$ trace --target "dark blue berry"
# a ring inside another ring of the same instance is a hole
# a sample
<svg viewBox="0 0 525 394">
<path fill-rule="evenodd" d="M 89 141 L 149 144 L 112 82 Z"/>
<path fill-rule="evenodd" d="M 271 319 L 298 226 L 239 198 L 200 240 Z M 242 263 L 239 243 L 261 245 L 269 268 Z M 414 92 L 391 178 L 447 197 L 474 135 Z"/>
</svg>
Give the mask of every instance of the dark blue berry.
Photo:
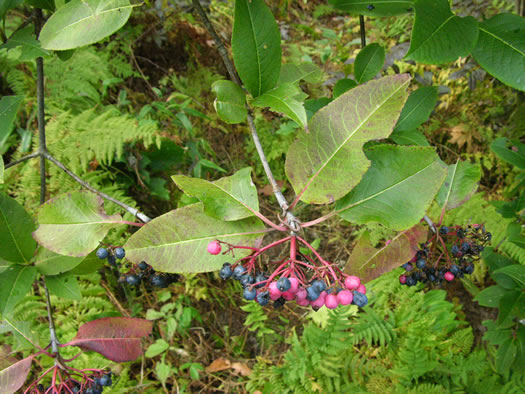
<svg viewBox="0 0 525 394">
<path fill-rule="evenodd" d="M 418 259 L 416 263 L 417 268 L 422 269 L 426 266 L 426 260 L 424 259 Z"/>
<path fill-rule="evenodd" d="M 268 291 L 265 291 L 258 294 L 257 293 L 256 299 L 258 303 L 262 306 L 264 306 L 268 304 L 270 299 Z"/>
<path fill-rule="evenodd" d="M 256 288 L 260 288 L 264 286 L 266 284 L 263 282 L 266 282 L 268 278 L 264 273 L 258 273 L 255 279 L 255 283 L 260 283 L 255 286 Z"/>
<path fill-rule="evenodd" d="M 448 227 L 444 226 L 443 225 L 440 229 L 440 231 L 439 231 L 441 235 L 445 235 L 448 234 L 449 230 Z"/>
<path fill-rule="evenodd" d="M 225 280 L 231 277 L 233 273 L 232 269 L 231 268 L 231 264 L 227 263 L 224 263 L 223 266 L 219 272 L 219 276 L 224 280 Z"/>
<path fill-rule="evenodd" d="M 353 299 L 352 303 L 360 307 L 364 307 L 368 302 L 368 299 L 365 294 L 361 293 L 357 291 L 354 291 L 353 294 Z"/>
<path fill-rule="evenodd" d="M 255 288 L 247 288 L 249 287 L 245 288 L 243 292 L 243 296 L 246 300 L 250 300 L 250 301 L 255 299 L 257 295 L 257 292 Z"/>
<path fill-rule="evenodd" d="M 488 241 L 491 241 L 492 237 L 492 234 L 489 232 L 488 231 L 485 235 L 485 239 Z"/>
<path fill-rule="evenodd" d="M 412 286 L 416 285 L 417 281 L 411 276 L 410 276 L 408 277 L 407 277 L 406 281 L 406 285 L 408 286 Z"/>
<path fill-rule="evenodd" d="M 375 7 L 371 4 L 367 6 L 367 9 L 371 11 L 375 9 Z"/>
<path fill-rule="evenodd" d="M 140 283 L 140 279 L 137 275 L 131 274 L 126 277 L 126 282 L 130 285 L 134 286 L 139 284 Z"/>
<path fill-rule="evenodd" d="M 174 283 L 179 281 L 180 277 L 178 274 L 170 273 L 169 273 L 166 276 L 166 280 L 170 283 Z"/>
<path fill-rule="evenodd" d="M 115 249 L 114 252 L 117 259 L 123 259 L 125 256 L 125 250 L 121 247 L 119 247 Z"/>
<path fill-rule="evenodd" d="M 141 261 L 143 262 L 139 263 L 138 267 L 142 270 L 146 270 L 149 266 L 145 261 Z"/>
<path fill-rule="evenodd" d="M 107 258 L 109 255 L 107 249 L 103 248 L 99 248 L 96 253 L 96 255 L 99 259 L 103 260 Z"/>
<path fill-rule="evenodd" d="M 320 295 L 320 291 L 316 290 L 318 289 L 313 285 L 306 288 L 307 294 L 307 299 L 310 301 L 315 301 Z"/>
<path fill-rule="evenodd" d="M 233 279 L 238 280 L 246 273 L 246 269 L 241 265 L 237 265 L 233 271 Z"/>
<path fill-rule="evenodd" d="M 455 276 L 460 273 L 460 268 L 456 265 L 455 264 L 450 267 L 450 272 L 454 274 Z"/>
<path fill-rule="evenodd" d="M 451 249 L 452 254 L 454 255 L 458 255 L 460 251 L 459 250 L 458 246 L 457 245 L 453 245 Z"/>
<path fill-rule="evenodd" d="M 117 267 L 116 259 L 115 256 L 111 255 L 110 254 L 107 258 L 108 262 L 111 266 Z"/>
<path fill-rule="evenodd" d="M 469 251 L 471 248 L 470 244 L 466 242 L 463 242 L 461 245 L 461 251 L 465 253 Z"/>
<path fill-rule="evenodd" d="M 166 281 L 163 276 L 157 275 L 155 275 L 151 277 L 151 284 L 154 286 L 161 288 L 166 288 L 168 285 Z"/>
<path fill-rule="evenodd" d="M 254 283 L 255 283 L 255 281 L 253 277 L 249 275 L 244 275 L 240 278 L 240 282 L 243 287 L 249 286 L 250 285 Z"/>
<path fill-rule="evenodd" d="M 431 273 L 428 277 L 428 278 L 430 282 L 434 282 L 436 281 L 436 277 L 432 274 Z"/>
<path fill-rule="evenodd" d="M 457 237 L 461 239 L 465 237 L 465 231 L 461 228 L 460 227 L 457 231 Z"/>
<path fill-rule="evenodd" d="M 281 292 L 285 292 L 289 290 L 291 286 L 291 283 L 289 279 L 284 277 L 281 277 L 277 282 L 277 287 Z"/>
<path fill-rule="evenodd" d="M 280 297 L 280 298 L 274 301 L 273 306 L 276 310 L 277 309 L 281 307 L 285 304 L 286 300 L 282 297 Z"/>
<path fill-rule="evenodd" d="M 111 386 L 112 384 L 112 380 L 110 375 L 103 375 L 100 379 L 100 385 L 105 386 Z"/>
<path fill-rule="evenodd" d="M 463 267 L 462 271 L 466 274 L 469 275 L 473 273 L 474 271 L 474 266 L 473 264 L 469 264 L 464 267 Z"/>
<path fill-rule="evenodd" d="M 411 263 L 405 263 L 403 266 L 403 267 L 406 271 L 410 271 L 414 268 L 413 267 Z"/>
<path fill-rule="evenodd" d="M 311 286 L 314 287 L 319 294 L 326 289 L 326 284 L 321 280 L 316 280 L 312 282 Z"/>
</svg>

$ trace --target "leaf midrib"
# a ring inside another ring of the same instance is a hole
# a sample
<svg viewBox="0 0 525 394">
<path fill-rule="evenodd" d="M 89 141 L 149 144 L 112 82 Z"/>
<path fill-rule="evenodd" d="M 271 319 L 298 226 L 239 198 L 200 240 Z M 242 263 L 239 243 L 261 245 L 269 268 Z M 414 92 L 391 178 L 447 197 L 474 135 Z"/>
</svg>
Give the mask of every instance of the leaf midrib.
<svg viewBox="0 0 525 394">
<path fill-rule="evenodd" d="M 401 114 L 397 123 L 400 124 L 411 116 L 413 112 L 424 104 L 427 97 L 433 93 L 433 90 L 428 89 L 428 92 L 411 111 L 407 113 L 406 117 L 401 118 Z M 394 127 L 394 130 L 401 131 L 409 131 L 412 129 L 408 129 L 398 128 L 396 124 L 396 127 Z"/>
<path fill-rule="evenodd" d="M 512 45 L 508 42 L 504 40 L 498 36 L 483 28 L 484 27 L 479 27 L 480 30 L 491 36 L 495 39 L 498 40 L 520 54 L 521 56 L 525 57 L 525 52 L 522 51 Z"/>
<path fill-rule="evenodd" d="M 446 209 L 451 193 L 453 186 L 458 166 L 459 166 L 459 160 L 454 167 L 454 170 L 452 174 L 449 190 L 448 191 L 443 205 L 443 209 Z"/>
<path fill-rule="evenodd" d="M 247 1 L 245 1 L 245 2 L 249 16 L 249 20 L 252 34 L 255 45 L 255 51 L 257 59 L 258 79 L 258 83 L 257 95 L 258 97 L 261 93 L 262 89 L 262 76 L 260 58 L 258 43 L 256 34 L 255 33 L 255 26 L 254 26 L 252 13 L 249 5 Z"/>
<path fill-rule="evenodd" d="M 28 267 L 22 267 L 18 273 L 17 277 L 16 278 L 13 282 L 13 286 L 12 286 L 10 291 L 6 300 L 5 306 L 3 311 L 1 311 L 3 315 L 6 309 L 7 309 L 14 290 L 16 287 L 16 285 L 21 275 Z"/>
<path fill-rule="evenodd" d="M 456 17 L 457 16 L 453 14 L 447 18 L 433 33 L 429 36 L 419 45 L 411 51 L 410 50 L 410 54 L 411 54 L 419 50 L 425 43 L 436 35 L 438 31 L 442 29 L 450 20 Z"/>
<path fill-rule="evenodd" d="M 3 219 L 6 224 L 8 230 L 18 251 L 18 252 L 23 259 L 23 261 L 27 263 L 28 262 L 21 250 L 15 237 L 12 231 L 6 216 L 5 215 L 2 209 L 0 209 L 0 213 L 2 214 Z"/>
</svg>

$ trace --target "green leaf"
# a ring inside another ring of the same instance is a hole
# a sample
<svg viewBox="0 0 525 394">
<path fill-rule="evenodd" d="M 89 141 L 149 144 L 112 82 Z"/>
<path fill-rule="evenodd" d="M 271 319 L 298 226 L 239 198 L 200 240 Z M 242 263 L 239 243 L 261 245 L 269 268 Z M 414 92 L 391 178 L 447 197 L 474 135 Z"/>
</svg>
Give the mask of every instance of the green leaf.
<svg viewBox="0 0 525 394">
<path fill-rule="evenodd" d="M 492 75 L 504 83 L 516 89 L 525 91 L 525 79 L 523 71 L 525 67 L 525 18 L 514 14 L 503 13 L 498 14 L 487 20 L 479 24 L 479 37 L 475 48 L 472 53 L 477 62 Z"/>
<path fill-rule="evenodd" d="M 385 58 L 385 49 L 376 43 L 373 43 L 368 45 L 359 52 L 355 60 L 354 69 L 355 78 L 358 84 L 361 84 L 374 78 L 380 71 L 383 66 Z"/>
<path fill-rule="evenodd" d="M 19 61 L 25 61 L 32 60 L 38 57 L 46 56 L 50 54 L 49 52 L 41 48 L 40 43 L 35 39 L 34 32 L 34 27 L 30 25 L 26 27 L 17 31 L 9 37 L 8 41 L 0 47 L 0 49 L 3 48 L 7 49 L 20 48 L 21 52 L 18 58 Z"/>
<path fill-rule="evenodd" d="M 36 243 L 32 237 L 31 234 L 35 227 L 33 220 L 20 204 L 13 199 L 0 193 L 0 258 L 10 262 L 23 263 L 28 263 L 33 256 L 36 247 Z"/>
<path fill-rule="evenodd" d="M 496 354 L 496 358 L 495 362 L 496 370 L 500 373 L 505 373 L 509 371 L 512 364 L 513 363 L 517 353 L 517 348 L 512 338 L 510 338 L 498 347 L 499 348 Z"/>
<path fill-rule="evenodd" d="M 2 317 L 2 322 L 0 322 L 0 333 L 8 332 L 12 332 L 15 342 L 15 346 L 11 351 L 16 352 L 26 350 L 34 350 L 34 344 L 39 345 L 40 341 L 39 339 L 38 332 L 33 331 L 31 328 L 31 323 L 33 322 L 11 320 L 5 316 Z"/>
<path fill-rule="evenodd" d="M 412 32 L 409 51 L 407 52 L 406 59 L 410 59 L 425 64 L 440 64 L 454 61 L 460 56 L 465 56 L 469 55 L 476 43 L 478 36 L 478 28 L 476 19 L 470 16 L 462 18 L 454 15 L 450 9 L 449 0 L 415 0 L 415 11 L 416 15 Z"/>
<path fill-rule="evenodd" d="M 35 260 L 35 265 L 39 273 L 46 275 L 57 275 L 71 270 L 78 266 L 82 262 L 83 258 L 79 257 L 74 257 L 57 254 L 47 249 L 40 247 L 36 255 Z"/>
<path fill-rule="evenodd" d="M 357 82 L 351 79 L 345 78 L 343 78 L 336 82 L 333 89 L 333 94 L 332 94 L 334 99 L 340 96 L 349 90 L 357 86 Z"/>
<path fill-rule="evenodd" d="M 30 290 L 36 275 L 36 268 L 31 266 L 14 265 L 10 267 L 0 275 L 0 313 L 4 318 L 10 315 L 17 303 L 25 297 Z"/>
<path fill-rule="evenodd" d="M 214 102 L 215 109 L 220 118 L 227 123 L 232 124 L 240 123 L 245 121 L 247 117 L 246 98 L 245 94 L 242 89 L 242 88 L 233 82 L 226 80 L 220 80 L 212 83 L 212 90 L 217 96 Z"/>
<path fill-rule="evenodd" d="M 37 8 L 44 9 L 51 11 L 55 11 L 55 1 L 53 0 L 23 0 L 27 3 Z"/>
<path fill-rule="evenodd" d="M 371 244 L 368 232 L 366 232 L 359 238 L 345 267 L 345 273 L 361 277 L 362 282 L 367 282 L 372 280 L 391 270 L 400 266 L 410 260 L 416 253 L 419 249 L 419 244 L 427 240 L 428 231 L 426 226 L 418 225 L 396 235 L 389 244 L 377 249 Z"/>
<path fill-rule="evenodd" d="M 315 113 L 316 113 L 322 108 L 329 104 L 329 103 L 333 100 L 327 97 L 323 97 L 321 98 L 305 100 L 304 105 L 307 114 L 308 122 L 312 118 Z"/>
<path fill-rule="evenodd" d="M 479 165 L 459 161 L 455 164 L 449 165 L 446 179 L 438 193 L 436 199 L 439 205 L 447 210 L 457 208 L 470 199 L 471 196 L 475 193 L 478 188 L 481 177 L 481 169 Z"/>
<path fill-rule="evenodd" d="M 0 150 L 11 133 L 13 124 L 15 120 L 17 111 L 19 106 L 23 100 L 24 96 L 3 96 L 0 100 Z"/>
<path fill-rule="evenodd" d="M 256 187 L 253 183 L 250 174 L 252 169 L 248 167 L 238 171 L 232 176 L 222 178 L 214 182 L 210 182 L 202 179 L 189 177 L 181 175 L 172 176 L 173 181 L 188 195 L 198 198 L 204 204 L 204 210 L 206 214 L 215 218 L 230 221 L 246 218 L 254 215 L 253 211 L 259 212 L 259 205 Z"/>
<path fill-rule="evenodd" d="M 100 259 L 96 255 L 96 250 L 93 250 L 90 254 L 83 258 L 79 264 L 69 272 L 76 275 L 84 275 L 92 273 L 97 271 L 104 266 L 105 261 Z"/>
<path fill-rule="evenodd" d="M 146 351 L 145 356 L 149 358 L 153 358 L 169 349 L 169 345 L 166 341 L 162 339 L 158 339 L 155 343 L 151 344 Z"/>
<path fill-rule="evenodd" d="M 504 137 L 502 137 L 494 140 L 491 144 L 491 149 L 500 159 L 513 165 L 521 169 L 525 169 L 525 144 L 518 141 L 510 140 Z"/>
<path fill-rule="evenodd" d="M 60 275 L 50 276 L 45 276 L 45 281 L 46 285 L 51 293 L 59 297 L 74 300 L 81 300 L 82 297 L 76 276 L 69 272 Z"/>
<path fill-rule="evenodd" d="M 491 286 L 481 291 L 474 299 L 474 301 L 477 301 L 480 305 L 488 307 L 497 308 L 501 300 L 504 296 L 507 290 L 500 286 L 496 285 L 495 286 Z"/>
<path fill-rule="evenodd" d="M 357 15 L 363 15 L 375 17 L 393 16 L 407 13 L 413 11 L 414 1 L 412 0 L 382 0 L 378 2 L 377 1 L 349 0 L 329 0 L 328 2 L 336 8 Z M 369 9 L 370 5 L 372 5 L 373 9 Z"/>
<path fill-rule="evenodd" d="M 4 0 L 0 1 L 0 20 L 4 19 L 8 11 L 17 7 L 22 1 L 20 0 Z"/>
<path fill-rule="evenodd" d="M 400 130 L 398 131 L 394 130 L 390 137 L 394 142 L 400 145 L 411 145 L 426 146 L 430 146 L 425 136 L 420 131 L 416 130 Z"/>
<path fill-rule="evenodd" d="M 493 275 L 505 275 L 513 279 L 519 283 L 521 287 L 525 287 L 525 266 L 523 265 L 513 264 L 515 265 L 506 266 L 497 270 L 493 272 Z"/>
<path fill-rule="evenodd" d="M 240 78 L 253 97 L 257 97 L 274 87 L 279 77 L 281 61 L 281 40 L 279 28 L 270 10 L 263 0 L 235 0 L 235 13 L 232 37 L 232 45 L 233 59 Z"/>
<path fill-rule="evenodd" d="M 167 381 L 167 379 L 171 376 L 172 372 L 171 366 L 167 364 L 161 361 L 162 362 L 157 362 L 155 366 L 155 373 L 156 375 L 163 385 L 165 385 Z"/>
<path fill-rule="evenodd" d="M 309 83 L 316 83 L 320 81 L 322 76 L 322 72 L 317 65 L 312 63 L 306 62 L 299 64 L 289 63 L 281 65 L 280 73 L 277 85 L 288 83 L 296 84 L 302 80 L 303 80 Z"/>
<path fill-rule="evenodd" d="M 516 315 L 522 318 L 519 313 L 514 312 L 515 308 L 521 307 L 522 310 L 523 308 L 525 297 L 520 291 L 508 291 L 500 300 L 499 306 L 498 323 L 499 324 L 506 322 L 510 315 Z"/>
<path fill-rule="evenodd" d="M 233 222 L 228 222 L 212 218 L 204 213 L 202 204 L 198 203 L 169 212 L 152 220 L 131 236 L 125 245 L 127 259 L 137 264 L 144 260 L 156 270 L 163 272 L 207 272 L 217 270 L 225 263 L 225 257 L 221 255 L 212 255 L 206 252 L 208 243 L 213 240 L 219 240 L 238 245 L 250 245 L 263 236 L 264 226 L 257 218 L 249 218 Z M 235 259 L 248 255 L 252 251 L 242 250 L 235 250 Z"/>
<path fill-rule="evenodd" d="M 401 74 L 382 78 L 357 87 L 347 92 L 319 110 L 309 122 L 309 133 L 300 132 L 296 140 L 289 149 L 285 167 L 287 176 L 301 200 L 308 203 L 325 204 L 333 202 L 346 194 L 360 181 L 370 164 L 362 150 L 364 143 L 370 140 L 389 137 L 407 96 L 406 89 L 409 82 L 409 75 Z"/>
<path fill-rule="evenodd" d="M 427 210 L 444 180 L 446 173 L 446 169 L 432 147 L 393 146 L 389 145 L 378 145 L 366 151 L 368 157 L 372 162 L 371 166 L 359 184 L 348 194 L 336 203 L 336 209 L 339 215 L 345 219 L 354 223 L 365 224 L 371 222 L 377 222 L 395 230 L 403 230 L 413 226 L 419 222 Z"/>
<path fill-rule="evenodd" d="M 482 257 L 485 264 L 486 264 L 490 271 L 494 271 L 500 268 L 513 264 L 512 260 L 500 254 L 494 253 L 494 247 L 486 247 L 482 253 Z"/>
<path fill-rule="evenodd" d="M 117 227 L 122 219 L 120 215 L 107 216 L 104 211 L 102 198 L 91 192 L 78 191 L 60 195 L 48 201 L 39 209 L 38 216 L 39 225 L 33 236 L 42 246 L 56 253 L 76 257 L 86 256 L 97 247 L 107 234 L 110 229 Z"/>
<path fill-rule="evenodd" d="M 437 102 L 438 96 L 438 88 L 435 86 L 425 86 L 411 92 L 403 109 L 394 130 L 394 134 L 397 131 L 403 131 L 415 129 L 422 124 L 427 121 Z"/>
<path fill-rule="evenodd" d="M 0 155 L 0 184 L 4 184 L 4 163 L 2 155 Z"/>
<path fill-rule="evenodd" d="M 302 92 L 298 87 L 291 83 L 286 83 L 268 91 L 255 99 L 251 104 L 258 107 L 269 107 L 272 111 L 284 114 L 304 128 L 307 122 L 306 112 L 303 103 L 296 98 L 303 96 Z"/>
<path fill-rule="evenodd" d="M 44 49 L 55 50 L 67 50 L 92 44 L 98 42 L 114 33 L 122 27 L 127 21 L 131 13 L 132 6 L 128 0 L 72 0 L 52 14 L 43 27 L 39 37 L 41 44 Z"/>
<path fill-rule="evenodd" d="M 525 249 L 525 236 L 521 235 L 515 235 L 513 236 L 508 238 L 508 241 L 518 246 L 523 249 Z"/>
</svg>

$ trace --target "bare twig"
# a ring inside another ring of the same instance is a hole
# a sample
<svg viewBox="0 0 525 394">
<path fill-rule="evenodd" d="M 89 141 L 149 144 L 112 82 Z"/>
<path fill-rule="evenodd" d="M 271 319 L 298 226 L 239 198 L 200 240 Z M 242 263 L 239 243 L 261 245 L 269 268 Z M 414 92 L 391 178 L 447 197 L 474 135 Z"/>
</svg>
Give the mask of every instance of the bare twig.
<svg viewBox="0 0 525 394">
<path fill-rule="evenodd" d="M 426 215 L 425 215 L 423 219 L 425 220 L 425 221 L 429 226 L 431 230 L 435 233 L 437 232 L 436 227 L 432 220 Z"/>
<path fill-rule="evenodd" d="M 50 299 L 49 292 L 45 283 L 46 282 L 42 282 L 43 287 L 45 292 L 46 305 L 47 309 L 49 326 L 51 345 L 51 353 L 56 355 L 60 352 L 58 347 L 59 343 L 56 334 L 56 332 L 52 312 L 52 308 Z"/>
<path fill-rule="evenodd" d="M 19 159 L 9 163 L 6 166 L 5 164 L 5 169 L 7 169 L 23 162 L 33 158 L 41 156 L 39 150 L 38 152 L 34 152 Z"/>
<path fill-rule="evenodd" d="M 43 58 L 39 56 L 36 60 L 37 70 L 37 98 L 38 114 L 37 118 L 38 122 L 39 137 L 40 167 L 40 176 L 41 180 L 40 203 L 43 204 L 46 198 L 46 164 L 45 157 L 43 157 L 42 153 L 46 152 L 45 118 L 45 112 L 44 104 L 45 106 L 44 95 L 44 79 Z M 41 29 L 42 19 L 42 10 L 37 8 L 36 10 L 35 27 L 35 33 L 38 38 Z"/>
<path fill-rule="evenodd" d="M 365 20 L 363 15 L 359 15 L 360 28 L 361 46 L 363 49 L 366 45 L 366 35 L 365 24 Z"/>
<path fill-rule="evenodd" d="M 269 164 L 262 147 L 251 113 L 248 107 L 248 117 L 247 115 L 248 124 L 256 149 L 263 166 L 267 178 L 272 186 L 273 192 L 277 200 L 287 219 L 288 226 L 294 231 L 299 231 L 299 220 L 290 212 L 288 212 L 289 206 L 276 181 L 270 168 Z M 242 84 L 237 74 L 234 66 L 231 60 L 222 40 L 215 30 L 201 4 L 199 0 L 191 0 L 205 27 L 212 37 L 216 45 L 225 66 L 232 81 L 242 87 Z"/>
<path fill-rule="evenodd" d="M 75 174 L 70 170 L 62 163 L 54 157 L 48 152 L 44 152 L 43 156 L 65 172 L 65 173 L 71 177 L 85 188 L 89 190 L 107 200 L 112 202 L 126 210 L 126 211 L 139 219 L 145 223 L 149 222 L 151 219 L 147 216 L 136 209 L 94 188 Z"/>
</svg>

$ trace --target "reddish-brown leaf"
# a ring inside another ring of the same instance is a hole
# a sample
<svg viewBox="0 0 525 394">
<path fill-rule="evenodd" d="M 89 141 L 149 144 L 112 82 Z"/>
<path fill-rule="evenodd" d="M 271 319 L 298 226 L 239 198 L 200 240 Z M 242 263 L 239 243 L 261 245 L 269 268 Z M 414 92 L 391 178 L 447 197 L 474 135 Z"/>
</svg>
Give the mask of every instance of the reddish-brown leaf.
<svg viewBox="0 0 525 394">
<path fill-rule="evenodd" d="M 147 320 L 134 318 L 122 317 L 109 317 L 95 320 L 82 325 L 79 329 L 75 338 L 65 345 L 72 346 L 77 346 L 83 349 L 98 352 L 108 359 L 117 362 L 123 362 L 135 360 L 142 354 L 141 339 L 151 333 L 153 323 Z"/>
<path fill-rule="evenodd" d="M 0 371 L 0 393 L 5 394 L 11 394 L 17 392 L 23 385 L 26 379 L 31 367 L 33 356 L 30 356 L 26 358 L 19 361 Z"/>
<path fill-rule="evenodd" d="M 221 357 L 213 361 L 210 365 L 206 367 L 206 372 L 212 373 L 221 371 L 226 370 L 231 368 L 231 362 L 228 360 Z"/>
<path fill-rule="evenodd" d="M 368 282 L 393 269 L 396 268 L 410 260 L 415 254 L 419 248 L 419 244 L 425 241 L 427 237 L 427 228 L 422 225 L 417 225 L 396 235 L 389 244 L 377 249 L 372 246 L 370 242 L 368 233 L 364 233 L 358 240 L 355 246 L 344 271 L 348 274 L 359 276 L 363 282 Z"/>
</svg>

